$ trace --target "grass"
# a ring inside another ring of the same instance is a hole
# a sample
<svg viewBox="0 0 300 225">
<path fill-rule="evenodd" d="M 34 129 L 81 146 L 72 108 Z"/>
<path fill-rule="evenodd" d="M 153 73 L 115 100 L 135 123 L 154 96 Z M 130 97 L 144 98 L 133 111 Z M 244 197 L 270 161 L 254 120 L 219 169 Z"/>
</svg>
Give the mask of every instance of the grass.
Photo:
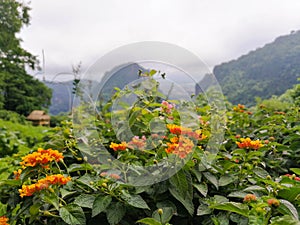
<svg viewBox="0 0 300 225">
<path fill-rule="evenodd" d="M 14 154 L 11 156 L 7 156 L 0 159 L 0 180 L 5 179 L 16 169 L 19 167 L 19 163 L 21 159 L 21 157 L 28 153 L 31 149 L 35 150 L 38 147 L 42 147 L 45 140 L 44 139 L 47 135 L 48 131 L 53 128 L 48 127 L 36 126 L 32 126 L 30 123 L 26 124 L 22 124 L 10 121 L 7 121 L 0 119 L 0 132 L 5 130 L 11 134 L 15 137 L 11 139 L 13 143 L 15 142 L 19 145 L 18 153 Z"/>
</svg>

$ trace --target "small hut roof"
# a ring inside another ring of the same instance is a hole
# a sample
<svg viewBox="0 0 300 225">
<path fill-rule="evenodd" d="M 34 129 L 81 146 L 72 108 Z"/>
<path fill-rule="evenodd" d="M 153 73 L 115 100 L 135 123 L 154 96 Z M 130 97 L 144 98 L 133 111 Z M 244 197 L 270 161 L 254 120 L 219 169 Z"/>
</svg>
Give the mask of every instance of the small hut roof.
<svg viewBox="0 0 300 225">
<path fill-rule="evenodd" d="M 29 120 L 50 120 L 50 116 L 46 114 L 46 112 L 42 110 L 35 110 L 31 112 L 27 118 Z"/>
</svg>

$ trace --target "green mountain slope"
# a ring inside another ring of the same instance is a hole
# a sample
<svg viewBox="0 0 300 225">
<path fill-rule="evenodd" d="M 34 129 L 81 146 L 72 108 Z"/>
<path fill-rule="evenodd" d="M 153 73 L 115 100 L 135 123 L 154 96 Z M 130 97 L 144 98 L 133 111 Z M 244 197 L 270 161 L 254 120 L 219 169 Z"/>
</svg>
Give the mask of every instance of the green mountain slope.
<svg viewBox="0 0 300 225">
<path fill-rule="evenodd" d="M 235 60 L 216 66 L 213 71 L 221 86 L 225 95 L 228 97 L 228 100 L 235 104 L 240 103 L 248 105 L 253 105 L 255 102 L 255 97 L 260 97 L 264 99 L 271 97 L 273 95 L 280 95 L 297 83 L 297 78 L 300 77 L 300 30 L 289 35 L 278 37 L 275 41 L 247 54 Z"/>
</svg>

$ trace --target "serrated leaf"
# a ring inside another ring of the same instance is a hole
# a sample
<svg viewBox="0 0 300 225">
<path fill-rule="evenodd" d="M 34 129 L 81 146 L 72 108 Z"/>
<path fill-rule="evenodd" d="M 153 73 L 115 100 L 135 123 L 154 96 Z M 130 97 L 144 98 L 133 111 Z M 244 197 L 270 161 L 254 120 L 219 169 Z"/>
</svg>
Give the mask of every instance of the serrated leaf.
<svg viewBox="0 0 300 225">
<path fill-rule="evenodd" d="M 119 223 L 125 214 L 126 212 L 126 207 L 120 202 L 114 203 L 116 202 L 112 202 L 108 208 L 106 209 L 107 219 L 110 224 L 111 225 L 115 225 Z"/>
<path fill-rule="evenodd" d="M 96 197 L 94 195 L 86 194 L 82 194 L 80 195 L 76 197 L 75 196 L 74 204 L 76 204 L 81 207 L 90 208 L 92 209 L 93 207 L 94 202 Z"/>
<path fill-rule="evenodd" d="M 133 194 L 129 194 L 129 193 L 124 191 L 123 189 L 122 192 L 122 196 L 121 196 L 126 202 L 127 203 L 132 206 L 138 208 L 146 209 L 150 209 L 147 204 L 144 200 L 140 195 Z"/>
<path fill-rule="evenodd" d="M 186 208 L 190 215 L 193 215 L 194 211 L 194 206 L 192 201 L 193 199 L 193 189 L 191 181 L 191 175 L 188 173 L 186 173 L 182 170 L 178 172 L 173 176 L 169 179 L 170 184 L 169 190 L 173 197 L 175 197 L 178 201 L 182 203 L 185 208 Z"/>
<path fill-rule="evenodd" d="M 161 216 L 158 212 L 158 209 L 153 212 L 152 217 L 157 220 L 162 222 L 164 224 L 170 221 L 175 212 L 175 210 L 171 207 L 163 207 L 159 209 L 163 210 L 163 214 Z"/>
<path fill-rule="evenodd" d="M 295 220 L 292 216 L 288 215 L 283 215 L 285 216 L 280 216 L 272 218 L 271 221 L 270 225 L 284 225 L 282 224 L 287 225 L 300 225 L 300 224 L 299 220 Z"/>
<path fill-rule="evenodd" d="M 94 188 L 91 184 L 96 181 L 95 180 L 95 179 L 88 174 L 86 174 L 82 176 L 76 180 L 77 182 L 83 184 L 87 186 L 95 191 L 96 191 L 95 186 Z"/>
<path fill-rule="evenodd" d="M 64 198 L 76 193 L 76 191 L 69 191 L 64 189 L 60 189 L 61 196 L 64 200 Z"/>
<path fill-rule="evenodd" d="M 218 185 L 221 186 L 225 186 L 233 182 L 237 179 L 237 177 L 229 175 L 226 175 L 222 176 L 219 180 Z"/>
<path fill-rule="evenodd" d="M 242 198 L 243 198 L 248 194 L 245 192 L 240 191 L 236 191 L 231 193 L 227 196 L 229 197 Z"/>
<path fill-rule="evenodd" d="M 297 197 L 300 193 L 300 187 L 290 187 L 292 188 L 280 190 L 278 193 L 278 197 L 279 196 L 287 200 L 288 201 L 293 202 Z"/>
<path fill-rule="evenodd" d="M 262 187 L 257 185 L 252 185 L 254 186 L 250 186 L 244 189 L 243 191 L 247 192 L 260 191 L 266 191 L 266 189 Z"/>
<path fill-rule="evenodd" d="M 56 210 L 59 210 L 59 200 L 57 195 L 53 193 L 52 193 L 45 195 L 43 198 L 44 201 L 54 206 Z"/>
<path fill-rule="evenodd" d="M 193 185 L 205 198 L 207 195 L 208 191 L 208 187 L 206 183 L 202 183 L 204 184 L 193 184 Z"/>
<path fill-rule="evenodd" d="M 112 197 L 110 195 L 104 196 L 100 195 L 96 197 L 93 204 L 92 211 L 92 217 L 93 217 L 101 213 L 102 212 L 108 207 L 112 200 Z"/>
<path fill-rule="evenodd" d="M 269 174 L 267 171 L 259 167 L 257 167 L 253 169 L 254 174 L 255 174 L 259 177 L 263 179 L 267 179 L 266 178 Z"/>
<path fill-rule="evenodd" d="M 298 220 L 299 217 L 298 212 L 294 205 L 290 202 L 286 200 L 282 199 L 279 200 L 281 204 L 280 205 L 278 208 L 278 212 L 279 211 L 283 212 L 283 214 L 288 214 L 294 217 L 294 219 Z"/>
<path fill-rule="evenodd" d="M 84 164 L 71 164 L 69 168 L 68 169 L 69 174 L 70 172 L 74 172 L 84 170 L 93 170 L 93 168 L 90 164 L 86 163 L 82 163 Z"/>
<path fill-rule="evenodd" d="M 204 172 L 203 174 L 207 180 L 215 186 L 218 191 L 218 189 L 219 186 L 217 178 L 212 173 L 208 172 Z"/>
<path fill-rule="evenodd" d="M 197 216 L 208 215 L 212 213 L 212 209 L 210 209 L 208 205 L 204 204 L 200 204 L 197 210 Z"/>
<path fill-rule="evenodd" d="M 137 221 L 138 223 L 142 223 L 148 225 L 161 225 L 161 223 L 153 218 L 145 218 Z"/>
<path fill-rule="evenodd" d="M 265 215 L 261 214 L 257 215 L 251 215 L 248 217 L 249 221 L 248 224 L 251 225 L 261 225 L 265 224 Z"/>
<path fill-rule="evenodd" d="M 223 210 L 236 213 L 246 217 L 248 216 L 249 209 L 248 206 L 245 205 L 241 203 L 231 202 L 224 202 L 224 203 L 212 205 L 211 208 L 216 209 Z"/>
<path fill-rule="evenodd" d="M 86 223 L 86 219 L 83 211 L 82 208 L 74 204 L 71 204 L 64 206 L 59 210 L 59 214 L 63 221 L 70 225 L 85 225 Z"/>
</svg>

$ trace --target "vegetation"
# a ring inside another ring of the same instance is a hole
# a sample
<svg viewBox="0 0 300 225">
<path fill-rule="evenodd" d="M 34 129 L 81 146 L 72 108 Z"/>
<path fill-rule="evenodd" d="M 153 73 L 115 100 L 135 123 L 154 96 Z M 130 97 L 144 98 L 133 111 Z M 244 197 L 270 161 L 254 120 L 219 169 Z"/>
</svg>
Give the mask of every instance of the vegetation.
<svg viewBox="0 0 300 225">
<path fill-rule="evenodd" d="M 300 76 L 300 31 L 288 35 L 277 38 L 273 43 L 268 44 L 237 59 L 220 65 L 214 68 L 214 72 L 228 100 L 234 104 L 238 104 L 255 105 L 255 97 L 259 97 L 266 100 L 274 95 L 281 95 L 288 89 L 292 88 L 297 82 L 297 80 Z"/>
<path fill-rule="evenodd" d="M 136 224 L 165 225 L 202 224 L 213 225 L 217 224 L 288 225 L 300 224 L 299 218 L 300 168 L 300 140 L 299 105 L 292 103 L 282 104 L 280 98 L 260 102 L 250 109 L 241 104 L 235 105 L 227 104 L 226 120 L 222 120 L 224 112 L 216 112 L 216 106 L 206 103 L 204 96 L 199 96 L 192 107 L 184 114 L 188 119 L 188 123 L 182 123 L 181 106 L 188 107 L 192 103 L 167 99 L 159 90 L 159 83 L 151 78 L 152 71 L 141 82 L 132 89 L 118 90 L 111 101 L 105 103 L 96 117 L 86 117 L 87 106 L 83 108 L 79 107 L 74 115 L 81 123 L 64 122 L 61 127 L 54 128 L 41 149 L 36 146 L 21 160 L 21 164 L 10 178 L 0 181 L 2 219 L 11 224 L 68 224 L 72 225 L 85 224 Z M 132 94 L 139 96 L 131 108 L 126 107 L 126 102 L 119 102 L 122 107 L 115 111 L 110 110 L 112 102 L 127 99 Z M 219 132 L 224 133 L 224 139 L 219 145 L 219 151 L 213 153 L 210 142 Z M 171 171 L 170 176 L 160 177 L 167 171 Z M 213 124 L 216 119 L 227 123 Z M 295 93 L 299 86 L 297 86 L 288 93 Z M 83 143 L 81 134 L 85 134 L 86 139 Z M 122 118 L 127 115 L 129 124 Z M 118 119 L 114 118 L 113 113 L 117 113 Z M 115 134 L 113 127 L 119 127 Z M 128 137 L 128 129 L 133 132 Z M 143 177 L 137 174 L 148 174 Z M 141 92 L 141 88 L 148 93 Z M 195 124 L 191 123 L 196 118 Z"/>
<path fill-rule="evenodd" d="M 28 6 L 15 0 L 2 0 L 0 7 L 0 56 L 0 109 L 11 110 L 23 115 L 28 115 L 33 109 L 44 109 L 49 106 L 51 98 L 51 90 L 47 88 L 44 84 L 27 74 L 25 67 L 27 66 L 32 69 L 36 68 L 37 61 L 36 57 L 31 54 L 20 46 L 21 39 L 16 36 L 20 31 L 22 27 L 29 24 L 30 18 L 28 13 L 30 9 Z"/>
</svg>

